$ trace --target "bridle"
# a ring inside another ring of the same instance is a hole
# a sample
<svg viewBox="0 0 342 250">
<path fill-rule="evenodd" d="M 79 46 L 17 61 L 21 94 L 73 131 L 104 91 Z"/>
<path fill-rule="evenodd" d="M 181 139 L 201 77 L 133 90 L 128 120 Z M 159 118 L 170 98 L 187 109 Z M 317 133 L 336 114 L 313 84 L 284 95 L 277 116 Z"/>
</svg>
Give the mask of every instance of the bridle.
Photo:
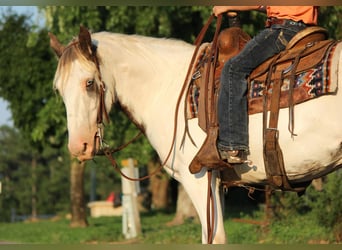
<svg viewBox="0 0 342 250">
<path fill-rule="evenodd" d="M 110 122 L 109 117 L 105 104 L 105 96 L 106 86 L 102 78 L 102 77 L 99 60 L 97 56 L 97 47 L 96 45 L 92 43 L 90 48 L 90 52 L 87 48 L 82 48 L 82 44 L 77 40 L 71 43 L 66 47 L 65 47 L 63 51 L 64 51 L 74 46 L 78 45 L 82 52 L 82 50 L 86 50 L 88 54 L 89 55 L 85 55 L 87 59 L 88 59 L 94 63 L 96 67 L 98 78 L 100 82 L 100 85 L 98 86 L 99 92 L 99 105 L 97 113 L 97 120 L 96 118 L 97 126 L 97 132 L 94 137 L 94 142 L 98 137 L 100 146 L 100 150 L 104 150 L 107 146 L 103 139 L 103 133 L 104 121 L 103 117 L 105 118 L 106 122 Z"/>
<path fill-rule="evenodd" d="M 65 47 L 61 45 L 57 39 L 53 34 L 49 33 L 50 37 L 50 44 L 53 44 L 52 47 L 54 49 L 57 56 L 61 57 L 64 52 L 74 46 L 78 46 L 83 56 L 88 60 L 95 64 L 100 85 L 98 85 L 99 97 L 99 104 L 96 121 L 97 125 L 97 130 L 94 136 L 94 148 L 93 155 L 105 155 L 110 161 L 112 165 L 120 174 L 122 176 L 129 180 L 134 181 L 139 181 L 144 180 L 161 171 L 161 170 L 171 155 L 172 147 L 166 158 L 162 164 L 150 174 L 144 177 L 138 178 L 132 178 L 125 175 L 120 169 L 116 161 L 113 157 L 112 154 L 121 150 L 125 148 L 130 144 L 137 140 L 144 132 L 141 131 L 132 139 L 126 143 L 114 149 L 109 147 L 105 142 L 103 137 L 104 131 L 104 117 L 107 122 L 111 121 L 108 114 L 105 103 L 105 99 L 106 85 L 102 78 L 102 77 L 99 59 L 97 55 L 97 46 L 91 40 L 90 34 L 87 29 L 80 25 L 79 39 L 72 41 L 69 45 Z M 98 139 L 99 143 L 99 150 L 96 150 L 96 145 Z"/>
</svg>

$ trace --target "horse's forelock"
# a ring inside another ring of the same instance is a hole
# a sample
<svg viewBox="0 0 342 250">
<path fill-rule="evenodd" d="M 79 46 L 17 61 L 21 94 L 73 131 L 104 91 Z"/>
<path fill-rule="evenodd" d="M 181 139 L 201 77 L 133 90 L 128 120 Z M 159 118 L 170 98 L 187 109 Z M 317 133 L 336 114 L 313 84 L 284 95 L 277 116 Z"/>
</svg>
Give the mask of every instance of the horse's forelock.
<svg viewBox="0 0 342 250">
<path fill-rule="evenodd" d="M 53 85 L 54 89 L 57 89 L 62 92 L 69 77 L 71 72 L 72 63 L 76 60 L 77 60 L 83 65 L 88 68 L 90 67 L 94 67 L 95 65 L 84 56 L 81 51 L 79 47 L 78 45 L 77 47 L 77 42 L 73 41 L 66 48 L 63 53 L 58 62 L 57 70 L 56 71 Z"/>
</svg>

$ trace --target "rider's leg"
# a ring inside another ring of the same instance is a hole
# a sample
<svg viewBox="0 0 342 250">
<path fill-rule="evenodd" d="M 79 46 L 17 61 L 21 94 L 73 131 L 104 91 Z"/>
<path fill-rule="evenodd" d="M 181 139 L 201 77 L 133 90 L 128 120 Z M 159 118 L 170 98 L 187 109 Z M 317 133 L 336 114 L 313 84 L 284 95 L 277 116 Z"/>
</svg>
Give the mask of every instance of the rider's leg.
<svg viewBox="0 0 342 250">
<path fill-rule="evenodd" d="M 248 126 L 247 95 L 247 76 L 252 70 L 267 59 L 283 50 L 287 42 L 297 33 L 294 30 L 281 28 L 277 26 L 269 28 L 262 31 L 245 45 L 243 50 L 236 56 L 228 61 L 222 70 L 221 79 L 221 87 L 219 95 L 218 106 L 219 134 L 218 143 L 218 148 L 223 156 L 225 151 L 227 156 L 233 155 L 232 160 L 234 161 L 234 153 L 239 152 L 245 152 L 241 155 L 247 155 L 249 150 Z"/>
</svg>

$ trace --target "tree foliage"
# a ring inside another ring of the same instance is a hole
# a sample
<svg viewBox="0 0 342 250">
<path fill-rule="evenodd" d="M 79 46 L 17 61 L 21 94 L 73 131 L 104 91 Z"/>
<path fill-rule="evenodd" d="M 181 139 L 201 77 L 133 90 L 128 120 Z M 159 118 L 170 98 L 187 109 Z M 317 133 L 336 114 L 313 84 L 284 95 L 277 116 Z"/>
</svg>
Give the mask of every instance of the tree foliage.
<svg viewBox="0 0 342 250">
<path fill-rule="evenodd" d="M 324 7 L 320 7 L 319 17 L 318 19 L 319 25 L 327 29 L 329 34 L 329 37 L 333 39 L 341 40 L 342 38 L 342 6 L 326 6 Z"/>
<path fill-rule="evenodd" d="M 51 80 L 53 76 L 51 69 L 56 64 L 52 61 L 53 56 L 48 49 L 48 42 L 46 38 L 46 30 L 41 30 L 33 35 L 36 35 L 36 39 L 32 39 L 32 28 L 28 22 L 26 16 L 17 16 L 16 14 L 3 17 L 5 21 L 1 24 L 0 37 L 2 38 L 0 41 L 0 77 L 3 83 L 0 87 L 0 95 L 8 101 L 15 127 L 19 129 L 28 140 L 32 139 L 31 133 L 33 128 L 37 127 L 37 121 L 36 116 L 54 94 L 51 91 Z"/>
<path fill-rule="evenodd" d="M 56 135 L 66 133 L 65 124 L 58 127 L 56 121 L 63 121 L 62 111 L 54 117 L 55 112 L 58 107 L 55 96 L 52 90 L 53 69 L 56 64 L 53 53 L 49 49 L 49 42 L 46 38 L 46 29 L 38 29 L 30 23 L 27 16 L 9 12 L 0 19 L 0 77 L 3 82 L 0 87 L 0 96 L 9 102 L 9 106 L 14 124 L 16 128 L 15 132 L 8 132 L 4 134 L 4 138 L 10 137 L 12 141 L 19 149 L 7 155 L 8 160 L 3 161 L 3 171 L 7 171 L 12 174 L 6 176 L 4 186 L 5 194 L 0 197 L 8 196 L 13 198 L 13 202 L 5 203 L 4 208 L 15 208 L 18 214 L 54 213 L 62 208 L 65 209 L 66 199 L 61 197 L 61 192 L 65 192 L 65 188 L 69 183 L 64 181 L 66 176 L 62 171 L 56 172 L 57 169 L 63 170 L 65 158 L 63 150 L 55 150 L 56 143 L 50 143 L 56 141 Z M 13 149 L 9 139 L 4 140 L 3 149 Z M 34 138 L 38 130 L 42 135 L 39 141 Z M 17 162 L 19 158 L 21 160 L 15 166 L 9 162 Z M 11 185 L 15 187 L 14 191 L 10 193 Z M 59 147 L 66 140 L 62 138 Z M 42 113 L 49 107 L 47 114 Z M 57 203 L 50 203 L 57 199 Z M 26 153 L 23 158 L 22 152 Z M 62 101 L 59 106 L 62 107 Z"/>
</svg>

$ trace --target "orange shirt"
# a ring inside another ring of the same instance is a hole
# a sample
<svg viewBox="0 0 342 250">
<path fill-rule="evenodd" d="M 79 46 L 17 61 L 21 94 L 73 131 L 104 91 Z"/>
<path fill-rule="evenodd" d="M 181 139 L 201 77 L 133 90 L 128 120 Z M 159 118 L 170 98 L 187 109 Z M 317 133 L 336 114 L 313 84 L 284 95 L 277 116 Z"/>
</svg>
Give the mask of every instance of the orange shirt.
<svg viewBox="0 0 342 250">
<path fill-rule="evenodd" d="M 269 17 L 274 17 L 280 19 L 290 19 L 294 21 L 301 21 L 305 23 L 306 24 L 313 25 L 317 25 L 318 9 L 316 6 L 267 6 L 266 9 L 268 18 Z"/>
</svg>

